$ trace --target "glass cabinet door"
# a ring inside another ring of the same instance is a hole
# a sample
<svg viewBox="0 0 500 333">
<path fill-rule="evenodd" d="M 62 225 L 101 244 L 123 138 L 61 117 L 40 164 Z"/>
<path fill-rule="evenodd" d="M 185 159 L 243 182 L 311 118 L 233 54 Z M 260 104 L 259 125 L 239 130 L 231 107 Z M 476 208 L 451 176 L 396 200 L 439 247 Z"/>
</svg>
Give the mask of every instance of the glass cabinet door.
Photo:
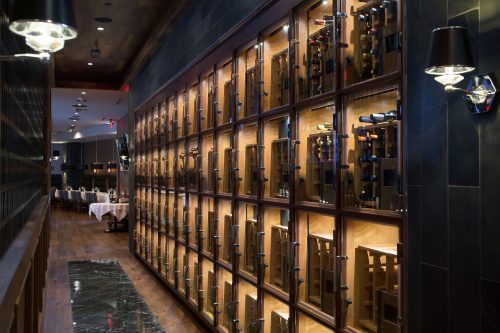
<svg viewBox="0 0 500 333">
<path fill-rule="evenodd" d="M 200 166 L 200 161 L 201 157 L 198 144 L 198 140 L 190 140 L 188 143 L 188 156 L 186 157 L 187 161 L 187 168 L 186 172 L 187 180 L 187 186 L 188 190 L 198 190 L 198 177 Z"/>
<path fill-rule="evenodd" d="M 187 129 L 187 135 L 190 135 L 194 133 L 198 132 L 199 119 L 200 109 L 200 104 L 199 85 L 197 81 L 196 83 L 192 84 L 188 92 L 188 101 L 186 117 L 185 122 Z"/>
<path fill-rule="evenodd" d="M 226 200 L 220 199 L 218 203 L 217 234 L 218 238 L 217 239 L 219 246 L 219 260 L 232 264 L 232 252 L 233 236 L 232 208 L 231 206 L 232 204 L 230 200 Z"/>
<path fill-rule="evenodd" d="M 264 121 L 264 137 L 263 135 L 264 145 L 263 163 L 264 171 L 264 196 L 276 198 L 288 198 L 290 193 L 289 164 L 289 141 L 288 134 L 290 122 L 290 118 L 287 116 Z"/>
<path fill-rule="evenodd" d="M 167 102 L 162 102 L 160 105 L 160 133 L 162 136 L 162 142 L 165 142 L 165 138 L 166 132 L 168 126 L 167 109 Z"/>
<path fill-rule="evenodd" d="M 187 165 L 189 156 L 187 151 L 185 142 L 180 142 L 177 146 L 177 154 L 175 162 L 175 184 L 177 188 L 184 190 L 186 189 L 186 181 Z"/>
<path fill-rule="evenodd" d="M 214 192 L 214 171 L 215 167 L 214 154 L 214 139 L 213 135 L 204 135 L 202 139 L 201 165 L 201 191 L 206 192 Z"/>
<path fill-rule="evenodd" d="M 301 244 L 299 248 L 296 252 L 296 262 L 300 270 L 298 274 L 301 282 L 299 286 L 298 300 L 313 306 L 320 310 L 326 314 L 333 317 L 335 313 L 335 276 L 336 272 L 334 265 L 336 255 L 335 220 L 333 216 L 324 215 L 305 211 L 299 211 L 297 215 L 298 221 L 298 240 Z"/>
<path fill-rule="evenodd" d="M 257 265 L 258 259 L 257 255 L 258 247 L 257 242 L 258 244 L 258 207 L 252 204 L 240 203 L 238 221 L 238 237 L 240 258 L 239 265 L 239 269 L 255 276 L 257 273 Z"/>
<path fill-rule="evenodd" d="M 219 321 L 218 319 L 219 326 L 223 331 L 228 333 L 233 332 L 233 322 L 236 318 L 235 309 L 235 303 L 233 299 L 233 281 L 231 272 L 222 268 L 218 268 L 218 293 L 219 315 Z"/>
<path fill-rule="evenodd" d="M 187 277 L 186 282 L 188 299 L 194 304 L 196 305 L 198 304 L 199 286 L 199 277 L 200 273 L 198 265 L 198 253 L 191 251 L 189 253 L 189 264 L 187 270 Z"/>
<path fill-rule="evenodd" d="M 333 5 L 332 0 L 322 1 L 312 1 L 298 11 L 295 22 L 295 62 L 293 65 L 295 72 L 296 88 L 296 100 L 300 101 L 306 98 L 333 91 L 335 86 L 335 62 Z"/>
<path fill-rule="evenodd" d="M 199 242 L 201 245 L 203 251 L 208 253 L 212 255 L 214 254 L 214 241 L 213 236 L 215 235 L 214 230 L 214 223 L 215 216 L 213 199 L 208 197 L 203 197 L 202 202 L 201 216 L 199 217 L 198 226 L 199 226 L 197 231 L 198 233 Z"/>
<path fill-rule="evenodd" d="M 196 232 L 198 224 L 197 223 L 197 215 L 199 215 L 198 204 L 198 195 L 189 194 L 189 203 L 186 208 L 187 212 L 187 221 L 186 231 L 189 235 L 189 244 L 196 247 L 197 245 L 197 237 Z"/>
<path fill-rule="evenodd" d="M 397 227 L 379 224 L 362 220 L 346 219 L 343 224 L 346 231 L 346 254 L 349 258 L 346 262 L 345 280 L 348 288 L 343 296 L 353 302 L 346 310 L 347 326 L 361 332 L 371 333 L 386 332 L 398 332 L 397 322 L 400 284 L 398 279 L 399 265 L 397 247 L 399 240 L 399 231 Z"/>
<path fill-rule="evenodd" d="M 319 106 L 301 110 L 298 112 L 297 131 L 297 140 L 294 151 L 296 155 L 294 164 L 300 167 L 296 170 L 297 184 L 296 199 L 300 202 L 305 201 L 325 204 L 334 205 L 335 201 L 336 171 L 336 129 L 334 125 L 334 114 L 335 110 L 333 105 L 319 105 Z"/>
<path fill-rule="evenodd" d="M 284 333 L 288 332 L 289 320 L 289 308 L 287 304 L 274 297 L 267 293 L 264 296 L 264 316 L 263 327 L 258 331 L 265 333 Z"/>
<path fill-rule="evenodd" d="M 187 295 L 186 294 L 186 278 L 188 265 L 188 261 L 186 249 L 184 245 L 177 244 L 175 263 L 176 270 L 175 271 L 175 275 L 178 289 L 183 296 Z"/>
<path fill-rule="evenodd" d="M 391 211 L 400 211 L 402 204 L 402 180 L 400 174 L 401 169 L 400 138 L 401 127 L 398 106 L 399 94 L 397 88 L 390 88 L 380 91 L 367 91 L 351 96 L 346 103 L 345 120 L 345 128 L 349 137 L 344 140 L 344 154 L 343 159 L 345 166 L 343 175 L 344 197 L 344 207 L 366 208 Z"/>
<path fill-rule="evenodd" d="M 175 193 L 171 191 L 169 191 L 168 196 L 168 201 L 166 209 L 167 210 L 166 227 L 167 233 L 172 237 L 174 237 L 175 233 L 174 225 L 175 215 L 175 206 L 176 208 L 175 199 Z"/>
<path fill-rule="evenodd" d="M 239 195 L 244 195 L 257 196 L 259 179 L 259 167 L 257 163 L 258 146 L 257 145 L 257 124 L 253 123 L 248 124 L 243 124 L 239 126 L 238 133 L 238 186 L 239 190 L 238 191 Z"/>
<path fill-rule="evenodd" d="M 217 71 L 217 84 L 216 91 L 217 95 L 215 100 L 216 120 L 218 126 L 225 124 L 232 121 L 232 109 L 231 104 L 233 99 L 232 97 L 234 88 L 232 72 L 232 64 L 231 60 L 230 60 L 222 64 L 221 64 Z"/>
<path fill-rule="evenodd" d="M 245 333 L 255 333 L 259 332 L 259 321 L 257 305 L 258 305 L 257 288 L 253 285 L 240 278 L 238 281 L 238 323 L 240 332 Z"/>
<path fill-rule="evenodd" d="M 237 60 L 238 64 L 237 69 L 238 73 L 237 80 L 237 96 L 236 100 L 237 108 L 237 117 L 240 119 L 257 113 L 257 105 L 258 85 L 256 82 L 256 66 L 258 45 L 256 44 L 247 48 L 239 55 Z"/>
<path fill-rule="evenodd" d="M 188 222 L 187 218 L 186 193 L 179 193 L 178 192 L 176 201 L 177 201 L 176 209 L 177 211 L 177 223 L 175 223 L 175 226 L 177 230 L 178 234 L 178 238 L 184 240 L 186 239 L 186 230 L 188 230 L 187 224 Z"/>
<path fill-rule="evenodd" d="M 289 292 L 290 281 L 289 266 L 290 259 L 288 233 L 289 235 L 288 224 L 290 219 L 289 210 L 269 206 L 265 206 L 263 219 L 264 229 L 264 253 L 265 269 L 264 282 L 287 293 Z"/>
<path fill-rule="evenodd" d="M 267 111 L 285 105 L 289 104 L 289 72 L 288 33 L 289 27 L 288 23 L 283 23 L 267 34 L 260 46 L 258 57 L 261 64 L 260 73 L 263 84 L 261 91 L 262 110 Z"/>
<path fill-rule="evenodd" d="M 231 131 L 227 131 L 223 132 L 219 132 L 217 140 L 217 166 L 216 170 L 218 183 L 218 192 L 232 193 L 233 185 L 233 178 L 232 180 L 235 157 L 235 153 L 232 148 L 231 141 Z"/>
<path fill-rule="evenodd" d="M 167 188 L 172 189 L 174 188 L 174 167 L 176 162 L 175 149 L 173 143 L 168 146 L 166 158 L 167 159 L 166 166 L 166 184 Z"/>
<path fill-rule="evenodd" d="M 202 275 L 198 278 L 201 283 L 201 288 L 199 289 L 200 295 L 200 302 L 202 302 L 202 311 L 211 322 L 213 322 L 215 314 L 215 308 L 214 306 L 217 302 L 217 285 L 215 280 L 214 267 L 213 262 L 205 258 L 202 262 Z"/>
<path fill-rule="evenodd" d="M 186 121 L 185 123 L 187 107 L 186 109 L 187 99 L 187 94 L 186 89 L 182 91 L 178 92 L 177 99 L 177 107 L 176 114 L 178 125 L 178 134 L 177 138 L 182 137 L 187 135 L 187 124 Z"/>
<path fill-rule="evenodd" d="M 167 242 L 167 246 L 166 253 L 165 252 L 167 262 L 166 265 L 166 271 L 167 281 L 172 287 L 175 283 L 175 273 L 176 269 L 175 262 L 176 264 L 175 257 L 175 242 L 174 240 L 169 238 Z"/>
<path fill-rule="evenodd" d="M 172 96 L 167 99 L 167 142 L 171 142 L 175 137 L 174 135 L 176 131 L 173 130 L 177 127 L 177 122 L 175 118 L 176 108 L 176 103 L 175 96 Z"/>
<path fill-rule="evenodd" d="M 202 79 L 201 109 L 200 114 L 201 130 L 205 130 L 213 127 L 214 116 L 213 112 L 215 99 L 214 76 L 213 72 L 205 75 Z"/>
<path fill-rule="evenodd" d="M 342 51 L 343 56 L 344 86 L 364 81 L 397 71 L 399 68 L 401 44 L 398 23 L 398 0 L 374 1 L 367 2 L 354 0 L 344 0 L 342 10 L 348 15 L 343 20 L 341 37 L 344 47 Z"/>
</svg>

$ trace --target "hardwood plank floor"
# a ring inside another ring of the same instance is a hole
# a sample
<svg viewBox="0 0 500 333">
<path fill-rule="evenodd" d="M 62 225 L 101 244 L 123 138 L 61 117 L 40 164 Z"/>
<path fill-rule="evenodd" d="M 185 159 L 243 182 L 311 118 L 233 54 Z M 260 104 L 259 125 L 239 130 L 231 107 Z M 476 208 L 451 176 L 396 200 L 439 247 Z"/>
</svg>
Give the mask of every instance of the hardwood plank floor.
<svg viewBox="0 0 500 333">
<path fill-rule="evenodd" d="M 52 235 L 48 262 L 47 291 L 43 327 L 45 333 L 67 333 L 73 330 L 67 261 L 87 259 L 117 259 L 135 286 L 137 290 L 157 317 L 167 333 L 186 332 L 194 333 L 199 332 L 206 332 L 197 322 L 196 320 L 157 280 L 128 250 L 128 233 L 104 233 L 107 224 L 97 221 L 94 217 L 90 218 L 87 214 L 74 212 L 69 210 L 53 209 L 51 227 Z"/>
</svg>

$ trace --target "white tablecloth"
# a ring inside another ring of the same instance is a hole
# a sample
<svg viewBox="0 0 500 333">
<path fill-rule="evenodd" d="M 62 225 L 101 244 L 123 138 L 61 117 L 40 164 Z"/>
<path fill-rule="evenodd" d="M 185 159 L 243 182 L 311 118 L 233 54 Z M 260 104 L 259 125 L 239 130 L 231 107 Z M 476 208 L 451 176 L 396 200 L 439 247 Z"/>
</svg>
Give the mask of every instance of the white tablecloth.
<svg viewBox="0 0 500 333">
<path fill-rule="evenodd" d="M 96 217 L 98 221 L 102 221 L 102 216 L 108 213 L 110 213 L 117 218 L 118 221 L 122 220 L 128 215 L 129 207 L 129 203 L 92 203 L 89 207 L 89 217 L 93 213 Z"/>
<path fill-rule="evenodd" d="M 108 193 L 102 192 L 97 192 L 96 194 L 98 203 L 108 203 L 110 202 L 109 195 Z M 55 191 L 55 196 L 56 198 L 60 198 L 60 191 L 58 190 Z M 87 200 L 86 199 L 85 192 L 80 192 L 83 201 Z M 70 191 L 69 190 L 68 195 L 69 200 L 72 200 L 72 192 Z"/>
</svg>

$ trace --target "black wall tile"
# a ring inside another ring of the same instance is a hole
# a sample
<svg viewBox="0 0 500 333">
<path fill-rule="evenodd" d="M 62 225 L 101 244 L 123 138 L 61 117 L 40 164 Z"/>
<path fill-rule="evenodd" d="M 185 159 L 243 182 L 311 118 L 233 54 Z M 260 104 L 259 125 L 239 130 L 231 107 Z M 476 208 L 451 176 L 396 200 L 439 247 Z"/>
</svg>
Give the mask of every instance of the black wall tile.
<svg viewBox="0 0 500 333">
<path fill-rule="evenodd" d="M 498 194 L 500 186 L 500 178 L 499 174 L 500 158 L 499 150 L 500 144 L 500 132 L 496 129 L 484 130 L 481 134 L 481 231 L 481 248 L 482 260 L 481 277 L 500 282 L 500 248 L 499 244 L 500 226 L 500 214 Z"/>
<path fill-rule="evenodd" d="M 440 268 L 423 264 L 422 267 L 422 284 L 421 288 L 422 292 L 422 304 L 421 311 L 422 315 L 421 328 L 421 333 L 447 333 L 448 331 L 448 271 Z"/>
<path fill-rule="evenodd" d="M 408 186 L 408 213 L 407 230 L 408 236 L 407 243 L 408 255 L 407 266 L 408 286 L 412 286 L 408 289 L 408 333 L 416 333 L 420 332 L 421 315 L 420 311 L 421 307 L 421 249 L 421 233 L 420 235 L 421 223 L 420 215 L 421 207 L 421 190 L 419 186 Z"/>
<path fill-rule="evenodd" d="M 481 308 L 482 312 L 481 321 L 481 333 L 487 333 L 498 332 L 500 328 L 500 283 L 483 280 L 481 283 Z"/>
<path fill-rule="evenodd" d="M 449 185 L 472 186 L 479 186 L 479 134 L 478 115 L 470 113 L 467 103 L 460 95 L 453 94 L 448 97 L 448 158 L 449 180 Z"/>
<path fill-rule="evenodd" d="M 422 109 L 421 134 L 422 141 L 421 157 L 422 169 L 421 177 L 422 189 L 422 208 L 421 212 L 422 230 L 422 262 L 442 267 L 447 267 L 448 263 L 448 231 L 447 208 L 447 127 L 447 109 L 446 105 L 438 105 Z"/>
<path fill-rule="evenodd" d="M 420 50 L 423 68 L 425 68 L 427 55 L 429 47 L 431 31 L 436 28 L 448 25 L 447 24 L 447 0 L 421 0 L 421 9 L 423 12 L 421 19 L 421 30 L 420 28 L 421 39 Z M 433 76 L 426 74 L 423 71 L 420 73 L 421 77 L 421 90 L 422 106 L 426 106 L 446 103 L 446 94 L 439 83 L 435 81 Z M 414 52 L 417 50 L 409 50 L 408 53 Z"/>
<path fill-rule="evenodd" d="M 450 187 L 449 192 L 449 201 L 450 251 L 449 268 L 450 308 L 449 324 L 450 332 L 458 333 L 475 332 L 480 323 L 480 286 L 479 282 L 480 276 L 480 236 L 479 232 L 480 192 L 479 188 L 465 187 Z"/>
</svg>

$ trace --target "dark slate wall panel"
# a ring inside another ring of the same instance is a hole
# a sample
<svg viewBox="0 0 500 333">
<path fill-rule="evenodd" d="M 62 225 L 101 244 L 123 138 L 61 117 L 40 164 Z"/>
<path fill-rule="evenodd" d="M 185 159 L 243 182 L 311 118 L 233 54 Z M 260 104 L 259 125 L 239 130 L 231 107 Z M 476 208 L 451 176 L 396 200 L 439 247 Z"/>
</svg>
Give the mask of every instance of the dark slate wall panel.
<svg viewBox="0 0 500 333">
<path fill-rule="evenodd" d="M 489 73 L 497 77 L 500 73 L 500 44 L 497 39 L 500 34 L 500 3 L 496 0 L 421 0 L 407 2 L 407 88 L 407 143 L 412 146 L 412 137 L 421 144 L 406 148 L 408 169 L 408 236 L 408 311 L 408 332 L 495 332 L 500 330 L 500 267 L 499 263 L 500 253 L 498 238 L 500 231 L 500 213 L 498 197 L 500 161 L 500 112 L 498 103 L 489 114 L 475 115 L 469 113 L 465 100 L 460 94 L 447 95 L 442 86 L 424 71 L 431 29 L 447 25 L 460 25 L 468 27 L 476 69 L 472 74 L 465 74 L 466 79 L 458 85 L 465 88 L 471 75 Z M 418 290 L 414 290 L 419 276 L 421 280 Z M 421 42 L 416 43 L 417 35 Z"/>
<path fill-rule="evenodd" d="M 203 0 L 195 1 L 191 7 L 186 9 L 178 20 L 173 26 L 170 33 L 166 35 L 162 45 L 149 61 L 144 66 L 131 84 L 131 103 L 133 108 L 139 105 L 171 78 L 210 47 L 220 38 L 260 6 L 268 0 Z"/>
</svg>

